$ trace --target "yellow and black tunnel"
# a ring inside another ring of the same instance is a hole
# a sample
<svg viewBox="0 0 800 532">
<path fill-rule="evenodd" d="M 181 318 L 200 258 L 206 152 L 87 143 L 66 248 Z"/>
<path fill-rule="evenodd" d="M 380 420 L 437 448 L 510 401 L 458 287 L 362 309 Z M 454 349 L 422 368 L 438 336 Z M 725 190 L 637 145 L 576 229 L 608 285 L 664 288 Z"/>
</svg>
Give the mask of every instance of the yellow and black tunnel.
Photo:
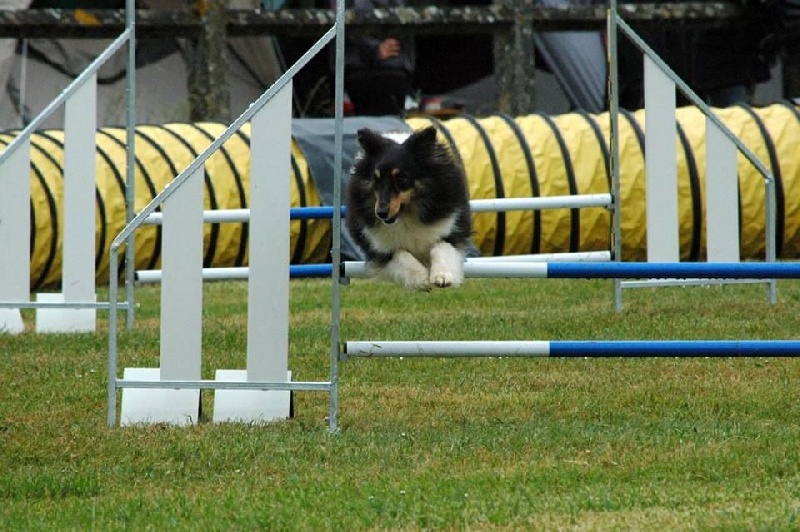
<svg viewBox="0 0 800 532">
<path fill-rule="evenodd" d="M 462 115 L 443 121 L 428 116 L 405 120 L 412 130 L 433 125 L 465 169 L 472 199 L 590 194 L 610 192 L 609 142 L 610 132 L 609 115 L 577 112 L 558 116 L 535 114 L 513 118 L 502 114 L 481 118 Z M 800 117 L 797 108 L 788 102 L 761 108 L 738 106 L 715 111 L 721 120 L 762 160 L 775 177 L 777 196 L 777 243 L 780 258 L 797 258 L 800 252 Z M 484 255 L 610 250 L 611 212 L 604 208 L 587 208 L 474 214 L 474 242 Z M 31 289 L 57 285 L 60 281 L 62 232 L 63 130 L 48 130 L 35 133 L 31 139 Z M 140 210 L 218 136 L 227 126 L 213 123 L 138 125 L 135 159 L 135 210 Z M 705 259 L 705 116 L 693 106 L 677 109 L 677 160 L 681 259 L 691 261 Z M 125 225 L 125 129 L 103 128 L 97 131 L 96 226 L 96 267 L 98 284 L 108 282 L 109 244 Z M 644 111 L 621 113 L 620 125 L 621 230 L 623 260 L 646 260 L 644 136 Z M 249 204 L 250 128 L 246 124 L 207 161 L 205 168 L 205 209 L 246 208 Z M 754 258 L 764 256 L 764 179 L 740 153 L 738 157 L 740 240 L 741 257 Z M 242 266 L 247 264 L 247 223 L 206 224 L 204 266 Z M 291 263 L 327 263 L 331 243 L 330 220 L 298 220 L 291 223 Z M 291 207 L 318 206 L 322 201 L 298 142 L 291 142 Z M 160 267 L 161 226 L 147 226 L 136 232 L 136 269 L 151 269 Z M 10 143 L 16 132 L 0 133 L 0 148 Z"/>
</svg>

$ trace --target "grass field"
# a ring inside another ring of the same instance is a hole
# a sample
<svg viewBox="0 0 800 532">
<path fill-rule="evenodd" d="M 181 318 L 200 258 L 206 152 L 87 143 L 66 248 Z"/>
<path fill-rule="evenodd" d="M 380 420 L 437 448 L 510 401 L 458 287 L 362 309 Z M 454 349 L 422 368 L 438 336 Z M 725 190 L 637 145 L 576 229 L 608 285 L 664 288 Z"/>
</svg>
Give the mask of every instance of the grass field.
<svg viewBox="0 0 800 532">
<path fill-rule="evenodd" d="M 800 530 L 800 358 L 718 359 L 355 359 L 341 365 L 340 434 L 328 434 L 328 395 L 320 392 L 296 392 L 294 419 L 270 425 L 210 424 L 213 392 L 203 392 L 204 420 L 195 427 L 144 426 L 109 429 L 106 425 L 107 324 L 103 313 L 97 334 L 0 336 L 0 530 L 328 530 L 400 529 L 683 530 Z M 800 282 L 780 282 L 778 306 L 767 304 L 763 285 L 626 290 L 624 311 L 615 313 L 610 281 L 469 280 L 463 288 L 418 294 L 360 280 L 343 289 L 342 331 L 344 340 L 471 339 L 788 339 L 800 337 Z M 293 281 L 291 287 L 290 368 L 296 381 L 329 379 L 329 281 Z M 244 368 L 246 284 L 231 282 L 206 285 L 204 313 L 204 378 L 212 378 L 215 368 Z M 158 286 L 138 288 L 137 328 L 120 333 L 120 366 L 158 366 Z"/>
</svg>

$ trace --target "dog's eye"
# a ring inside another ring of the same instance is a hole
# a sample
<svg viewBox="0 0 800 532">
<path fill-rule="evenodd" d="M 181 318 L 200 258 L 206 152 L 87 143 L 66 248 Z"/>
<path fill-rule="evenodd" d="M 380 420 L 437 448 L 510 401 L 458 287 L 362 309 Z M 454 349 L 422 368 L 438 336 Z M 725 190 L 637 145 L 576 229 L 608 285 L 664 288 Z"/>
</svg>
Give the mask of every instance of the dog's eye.
<svg viewBox="0 0 800 532">
<path fill-rule="evenodd" d="M 403 190 L 411 188 L 412 184 L 411 180 L 406 174 L 402 172 L 397 167 L 390 172 L 394 184 L 398 189 Z"/>
</svg>

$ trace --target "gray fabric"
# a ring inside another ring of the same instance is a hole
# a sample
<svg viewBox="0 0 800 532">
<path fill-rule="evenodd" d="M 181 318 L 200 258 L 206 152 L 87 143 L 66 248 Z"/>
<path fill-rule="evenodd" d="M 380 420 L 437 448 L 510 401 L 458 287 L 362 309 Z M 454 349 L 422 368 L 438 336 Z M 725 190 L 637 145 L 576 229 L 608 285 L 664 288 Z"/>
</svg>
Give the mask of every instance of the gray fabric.
<svg viewBox="0 0 800 532">
<path fill-rule="evenodd" d="M 594 113 L 602 112 L 605 108 L 606 72 L 606 58 L 602 37 L 600 31 L 561 31 L 559 32 L 538 32 L 534 36 L 537 49 L 550 67 L 573 106 Z M 540 0 L 543 6 L 559 6 L 581 4 L 597 4 L 597 0 Z"/>
<path fill-rule="evenodd" d="M 331 119 L 294 119 L 292 125 L 292 135 L 297 142 L 308 164 L 311 176 L 325 206 L 333 204 L 334 145 L 335 121 Z M 358 129 L 366 127 L 382 133 L 395 132 L 410 133 L 411 129 L 404 121 L 396 117 L 354 117 L 343 119 L 342 177 L 342 190 L 344 190 L 354 158 L 359 148 L 356 136 Z M 364 260 L 363 254 L 353 241 L 343 223 L 342 230 L 342 260 Z"/>
</svg>

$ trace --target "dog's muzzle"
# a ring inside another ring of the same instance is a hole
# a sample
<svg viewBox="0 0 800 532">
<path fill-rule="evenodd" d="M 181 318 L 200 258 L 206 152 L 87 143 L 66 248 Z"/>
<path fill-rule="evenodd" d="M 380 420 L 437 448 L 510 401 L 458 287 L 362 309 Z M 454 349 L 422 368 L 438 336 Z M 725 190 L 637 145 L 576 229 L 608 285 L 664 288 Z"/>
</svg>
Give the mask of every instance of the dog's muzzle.
<svg viewBox="0 0 800 532">
<path fill-rule="evenodd" d="M 387 205 L 386 209 L 376 207 L 375 212 L 376 217 L 383 223 L 388 225 L 392 224 L 396 222 L 399 215 L 400 211 L 394 216 L 390 216 L 390 210 Z"/>
</svg>

